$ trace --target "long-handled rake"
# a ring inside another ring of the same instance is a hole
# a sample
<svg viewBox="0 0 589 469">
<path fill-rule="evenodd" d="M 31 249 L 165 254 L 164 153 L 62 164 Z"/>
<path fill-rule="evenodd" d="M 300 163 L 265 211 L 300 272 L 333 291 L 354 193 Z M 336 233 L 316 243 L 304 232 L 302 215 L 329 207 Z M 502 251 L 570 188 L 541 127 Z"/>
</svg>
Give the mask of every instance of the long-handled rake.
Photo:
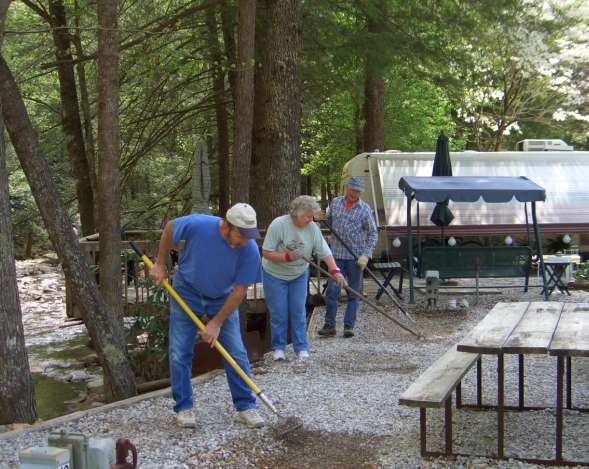
<svg viewBox="0 0 589 469">
<path fill-rule="evenodd" d="M 362 301 L 370 306 L 376 311 L 388 319 L 396 324 L 403 329 L 420 339 L 426 338 L 420 333 L 414 330 L 410 327 L 404 324 L 391 316 L 385 312 L 383 308 L 380 307 L 373 302 L 369 300 L 360 293 L 350 287 L 346 285 L 344 288 L 348 293 L 352 294 L 358 298 Z M 302 260 L 303 259 L 322 273 L 330 278 L 335 281 L 335 277 L 322 267 L 305 256 L 302 256 Z"/>
<path fill-rule="evenodd" d="M 391 300 L 396 307 L 410 320 L 413 322 L 415 322 L 414 318 L 408 312 L 401 304 L 388 290 L 379 280 L 368 266 L 364 269 L 369 275 L 382 290 Z M 343 239 L 339 235 L 333 228 L 326 220 L 319 221 L 324 224 L 331 232 L 334 236 L 354 258 L 357 262 L 358 257 Z"/>
<path fill-rule="evenodd" d="M 267 406 L 269 410 L 284 422 L 276 430 L 276 435 L 282 437 L 302 427 L 303 423 L 302 419 L 298 417 L 288 416 L 282 415 L 268 397 L 264 393 L 242 369 L 221 344 L 216 340 L 213 345 L 221 355 L 227 362 L 237 373 L 257 397 Z M 169 283 L 165 278 L 161 284 L 197 326 L 200 331 L 204 331 L 205 327 L 204 323 L 197 317 Z M 145 255 L 137 244 L 131 240 L 127 240 L 133 249 L 150 270 L 153 265 L 152 261 Z"/>
</svg>

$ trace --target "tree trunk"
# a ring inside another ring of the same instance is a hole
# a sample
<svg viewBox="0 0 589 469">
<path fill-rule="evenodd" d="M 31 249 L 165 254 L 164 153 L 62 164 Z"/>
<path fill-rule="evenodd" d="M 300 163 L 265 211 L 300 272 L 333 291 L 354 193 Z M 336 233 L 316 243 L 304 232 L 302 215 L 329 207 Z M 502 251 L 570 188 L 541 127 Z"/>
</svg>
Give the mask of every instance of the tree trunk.
<svg viewBox="0 0 589 469">
<path fill-rule="evenodd" d="M 83 118 L 84 138 L 86 145 L 86 156 L 92 190 L 94 197 L 94 213 L 98 213 L 97 201 L 98 195 L 98 183 L 96 171 L 96 152 L 92 121 L 92 116 L 88 88 L 85 71 L 85 61 L 81 59 L 85 56 L 83 51 L 79 29 L 80 25 L 79 18 L 81 13 L 78 4 L 76 0 L 76 12 L 75 21 L 76 29 L 72 36 L 72 41 L 75 46 L 78 61 L 76 68 L 80 92 L 81 106 Z"/>
<path fill-rule="evenodd" d="M 206 19 L 208 30 L 210 54 L 210 62 L 212 65 L 214 99 L 218 142 L 218 156 L 217 160 L 218 166 L 219 213 L 223 217 L 230 206 L 230 149 L 228 119 L 228 115 L 226 107 L 225 79 L 222 65 L 222 56 L 220 50 L 216 17 L 214 7 L 207 9 L 207 15 Z"/>
<path fill-rule="evenodd" d="M 327 187 L 325 180 L 322 179 L 320 187 L 320 202 L 321 210 L 325 212 L 328 206 Z"/>
<path fill-rule="evenodd" d="M 374 75 L 367 64 L 365 84 L 365 96 L 364 113 L 365 119 L 363 144 L 365 152 L 379 151 L 384 151 L 384 78 Z"/>
<path fill-rule="evenodd" d="M 384 73 L 382 59 L 376 55 L 379 52 L 377 47 L 371 48 L 369 47 L 367 51 L 365 70 L 365 83 L 364 116 L 365 120 L 363 142 L 364 151 L 369 152 L 377 150 L 384 151 L 385 142 L 384 121 Z M 367 15 L 367 29 L 371 38 L 378 38 L 381 30 L 380 23 L 381 19 L 386 17 L 384 3 L 380 0 L 377 5 L 382 14 L 377 18 Z"/>
<path fill-rule="evenodd" d="M 223 36 L 224 49 L 228 64 L 227 68 L 228 70 L 228 80 L 234 105 L 236 100 L 235 70 L 236 58 L 234 30 L 235 19 L 230 6 L 227 1 L 223 1 L 221 7 L 222 30 Z"/>
<path fill-rule="evenodd" d="M 49 7 L 53 38 L 56 50 L 57 65 L 60 89 L 62 122 L 68 154 L 74 177 L 82 232 L 84 236 L 95 233 L 94 197 L 82 131 L 71 47 L 70 35 L 68 31 L 65 10 L 62 0 L 49 0 Z"/>
<path fill-rule="evenodd" d="M 262 194 L 257 190 L 258 186 L 261 182 L 261 168 L 263 164 L 261 154 L 258 150 L 262 144 L 261 140 L 264 133 L 264 129 L 266 97 L 266 89 L 261 69 L 263 58 L 262 56 L 264 45 L 267 39 L 266 16 L 265 0 L 257 4 L 256 17 L 255 44 L 259 44 L 255 51 L 256 66 L 254 76 L 254 114 L 251 163 L 250 166 L 250 185 L 253 189 L 250 198 L 251 203 L 254 207 L 258 208 L 267 203 Z M 259 209 L 258 212 L 258 226 L 260 226 Z"/>
<path fill-rule="evenodd" d="M 249 202 L 251 157 L 252 149 L 252 138 L 254 110 L 255 30 L 256 8 L 256 0 L 240 0 L 239 5 L 238 40 L 238 57 L 236 77 L 235 127 L 233 159 L 233 171 L 232 202 Z"/>
<path fill-rule="evenodd" d="M 354 108 L 353 124 L 355 139 L 355 144 L 356 154 L 362 153 L 364 150 L 363 138 L 362 125 L 361 121 L 362 119 L 360 106 L 355 101 Z"/>
<path fill-rule="evenodd" d="M 207 144 L 204 140 L 198 143 L 195 153 L 194 163 L 192 175 L 192 212 L 195 213 L 210 214 L 209 201 L 210 203 L 210 179 Z"/>
<path fill-rule="evenodd" d="M 1 287 L 0 292 L 0 425 L 15 423 L 32 423 L 37 419 L 33 384 L 25 345 L 23 325 L 16 278 L 15 256 L 9 197 L 8 175 L 5 156 L 4 125 L 2 114 L 3 101 L 0 95 L 0 283 Z M 0 0 L 0 50 L 2 44 L 5 18 L 10 2 L 5 0 Z"/>
<path fill-rule="evenodd" d="M 4 59 L 0 56 L 0 98 L 4 104 L 2 111 L 12 142 L 28 181 L 54 248 L 59 256 L 66 278 L 72 288 L 73 299 L 80 307 L 84 321 L 104 369 L 105 377 L 109 384 L 108 395 L 115 399 L 122 399 L 136 394 L 134 378 L 126 352 L 123 331 L 117 322 L 111 320 L 103 300 L 93 279 L 89 268 L 85 262 L 66 210 L 52 176 L 52 172 L 44 156 L 35 131 L 31 123 L 16 83 Z"/>
<path fill-rule="evenodd" d="M 1 287 L 0 292 L 0 425 L 20 422 L 33 423 L 36 419 L 36 409 L 34 397 L 34 390 L 25 345 L 23 325 L 16 278 L 15 257 L 9 200 L 8 179 L 5 157 L 4 132 L 4 123 L 0 115 L 0 283 Z M 3 105 L 0 99 L 0 111 Z"/>
<path fill-rule="evenodd" d="M 121 196 L 119 135 L 119 71 L 117 21 L 117 0 L 101 0 L 97 2 L 98 18 L 100 27 L 98 37 L 98 131 L 99 165 L 99 247 L 100 257 L 99 262 L 101 291 L 108 310 L 112 315 L 113 324 L 118 323 L 122 328 L 122 291 L 121 258 L 120 212 Z"/>
<path fill-rule="evenodd" d="M 301 32 L 300 28 L 301 8 L 301 0 L 268 0 L 266 4 L 265 21 L 265 41 L 256 43 L 263 45 L 262 62 L 260 82 L 256 84 L 256 94 L 261 87 L 261 96 L 256 96 L 255 163 L 253 167 L 253 185 L 252 198 L 258 214 L 258 222 L 261 227 L 267 226 L 274 218 L 287 212 L 290 201 L 300 194 L 300 144 L 301 90 L 299 74 L 299 64 L 301 49 Z"/>
</svg>

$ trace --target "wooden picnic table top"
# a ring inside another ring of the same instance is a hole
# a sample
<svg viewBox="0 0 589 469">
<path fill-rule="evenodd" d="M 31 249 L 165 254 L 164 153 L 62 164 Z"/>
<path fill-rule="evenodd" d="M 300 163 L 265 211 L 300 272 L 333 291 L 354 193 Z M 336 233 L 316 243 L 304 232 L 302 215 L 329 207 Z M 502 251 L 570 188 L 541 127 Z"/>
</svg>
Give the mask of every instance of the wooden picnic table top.
<svg viewBox="0 0 589 469">
<path fill-rule="evenodd" d="M 549 355 L 589 356 L 589 303 L 580 304 L 572 303 L 566 303 L 564 307 L 550 347 Z"/>
<path fill-rule="evenodd" d="M 509 353 L 518 354 L 537 354 L 589 356 L 589 303 L 567 303 L 538 301 L 534 302 L 498 303 L 457 345 L 457 350 L 464 352 L 491 354 Z"/>
</svg>

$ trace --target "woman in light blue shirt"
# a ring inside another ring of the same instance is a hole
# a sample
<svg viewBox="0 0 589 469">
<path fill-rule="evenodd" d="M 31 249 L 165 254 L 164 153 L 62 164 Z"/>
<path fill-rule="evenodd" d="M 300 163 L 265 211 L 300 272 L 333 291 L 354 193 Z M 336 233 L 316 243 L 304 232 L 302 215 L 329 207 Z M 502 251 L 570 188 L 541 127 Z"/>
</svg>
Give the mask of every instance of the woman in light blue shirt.
<svg viewBox="0 0 589 469">
<path fill-rule="evenodd" d="M 263 282 L 265 298 L 270 313 L 273 356 L 276 361 L 284 360 L 287 340 L 288 324 L 290 320 L 293 349 L 299 359 L 309 358 L 306 330 L 306 306 L 308 271 L 308 263 L 305 259 L 309 259 L 315 254 L 327 264 L 330 274 L 335 277 L 338 286 L 342 287 L 346 285 L 346 281 L 337 266 L 328 245 L 322 236 L 319 227 L 313 221 L 314 213 L 320 212 L 320 207 L 312 196 L 299 196 L 291 202 L 288 215 L 284 215 L 274 219 L 267 230 L 262 249 Z"/>
</svg>

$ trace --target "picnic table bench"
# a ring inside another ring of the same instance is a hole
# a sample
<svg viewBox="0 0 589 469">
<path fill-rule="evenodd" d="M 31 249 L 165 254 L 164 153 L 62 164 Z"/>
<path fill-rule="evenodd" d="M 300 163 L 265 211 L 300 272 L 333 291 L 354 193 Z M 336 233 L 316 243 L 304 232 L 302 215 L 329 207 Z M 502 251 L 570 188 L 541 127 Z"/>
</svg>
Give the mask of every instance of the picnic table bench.
<svg viewBox="0 0 589 469">
<path fill-rule="evenodd" d="M 589 304 L 545 302 L 517 303 L 499 303 L 456 345 L 446 352 L 458 362 L 470 363 L 466 357 L 459 360 L 455 354 L 461 352 L 472 356 L 473 364 L 477 359 L 477 405 L 460 404 L 460 408 L 472 408 L 495 409 L 497 413 L 497 457 L 501 459 L 507 457 L 525 461 L 544 464 L 583 465 L 589 466 L 589 461 L 568 461 L 563 459 L 563 416 L 564 396 L 566 392 L 566 408 L 587 411 L 578 407 L 572 407 L 572 357 L 589 357 Z M 525 405 L 524 368 L 526 355 L 557 356 L 557 379 L 555 392 L 556 422 L 554 459 L 529 458 L 504 454 L 505 425 L 504 416 L 506 410 L 524 411 L 544 409 L 546 407 Z M 401 396 L 400 404 L 420 407 L 421 452 L 423 456 L 457 454 L 452 452 L 451 422 L 446 414 L 446 453 L 427 451 L 425 445 L 425 407 L 433 407 L 433 400 L 420 399 L 416 390 L 425 383 L 434 386 L 437 379 L 442 389 L 448 389 L 448 381 L 455 381 L 457 390 L 464 373 L 458 378 L 457 374 L 448 378 L 436 375 L 429 369 Z M 497 355 L 497 405 L 483 405 L 480 374 L 481 358 L 483 354 Z M 518 354 L 518 404 L 514 406 L 505 406 L 504 379 L 504 354 Z M 443 370 L 445 354 L 433 367 L 439 362 L 438 375 Z M 463 372 L 469 371 L 464 364 Z M 452 405 L 446 400 L 443 405 Z M 460 402 L 457 395 L 457 408 Z M 566 374 L 566 384 L 563 383 Z"/>
<path fill-rule="evenodd" d="M 426 408 L 445 408 L 445 454 L 452 455 L 452 392 L 456 390 L 456 404 L 458 409 L 461 404 L 461 380 L 479 358 L 479 355 L 457 351 L 455 345 L 428 368 L 399 398 L 399 404 L 406 406 L 420 408 L 420 444 L 422 456 L 438 454 L 427 451 L 426 424 Z"/>
</svg>

